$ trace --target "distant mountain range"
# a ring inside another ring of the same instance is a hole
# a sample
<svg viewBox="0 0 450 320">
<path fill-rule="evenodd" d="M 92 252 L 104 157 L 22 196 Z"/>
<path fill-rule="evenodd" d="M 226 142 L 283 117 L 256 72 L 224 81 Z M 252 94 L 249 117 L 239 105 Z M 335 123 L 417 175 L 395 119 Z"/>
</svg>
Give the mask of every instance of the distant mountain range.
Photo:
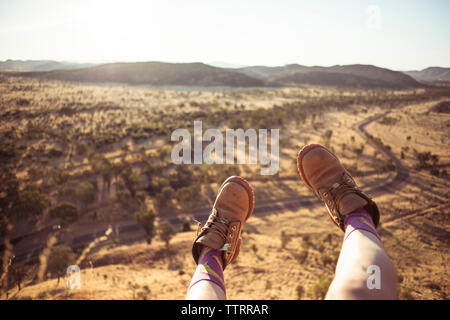
<svg viewBox="0 0 450 320">
<path fill-rule="evenodd" d="M 434 82 L 450 82 L 450 68 L 434 67 L 430 67 L 419 71 L 409 71 L 403 72 L 406 74 L 410 76 L 419 81 Z"/>
<path fill-rule="evenodd" d="M 242 87 L 257 87 L 266 86 L 265 81 L 255 78 L 234 70 L 215 67 L 201 63 L 174 63 L 152 62 L 138 62 L 134 63 L 113 63 L 84 68 L 68 70 L 57 70 L 42 72 L 33 71 L 33 72 L 14 73 L 18 75 L 57 80 L 81 82 L 109 82 L 124 83 L 132 85 L 149 85 L 162 86 L 167 85 L 190 86 L 219 86 Z"/>
<path fill-rule="evenodd" d="M 399 72 L 370 65 L 348 65 L 327 67 L 315 66 L 310 67 L 296 64 L 274 67 L 260 66 L 238 67 L 220 67 L 199 63 L 134 62 L 130 63 L 110 63 L 98 65 L 51 61 L 32 61 L 8 60 L 0 63 L 0 71 L 6 71 L 14 75 L 66 81 L 85 82 L 100 82 L 123 83 L 134 85 L 144 85 L 213 86 L 248 87 L 275 87 L 307 84 L 370 88 L 378 88 L 401 89 L 419 87 L 435 81 L 450 81 L 450 68 L 430 68 L 420 71 Z"/>
<path fill-rule="evenodd" d="M 61 70 L 79 68 L 85 68 L 90 67 L 96 65 L 93 63 L 79 63 L 62 61 L 44 60 L 7 60 L 5 61 L 0 61 L 0 71 L 40 71 Z"/>
<path fill-rule="evenodd" d="M 238 70 L 244 73 L 275 83 L 281 83 L 287 85 L 308 84 L 359 87 L 386 88 L 399 89 L 413 87 L 418 87 L 422 85 L 411 77 L 400 72 L 369 65 L 350 65 L 326 67 L 315 66 L 310 67 L 294 64 L 278 67 L 266 67 L 262 66 L 246 67 Z"/>
</svg>

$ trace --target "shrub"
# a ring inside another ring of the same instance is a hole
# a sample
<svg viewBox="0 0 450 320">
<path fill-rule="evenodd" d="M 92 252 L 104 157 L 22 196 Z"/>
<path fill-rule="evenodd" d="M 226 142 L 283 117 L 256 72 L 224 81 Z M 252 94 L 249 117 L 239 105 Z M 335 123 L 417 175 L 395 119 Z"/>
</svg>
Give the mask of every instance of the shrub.
<svg viewBox="0 0 450 320">
<path fill-rule="evenodd" d="M 170 185 L 169 181 L 167 178 L 161 177 L 159 178 L 153 179 L 150 185 L 149 192 L 150 195 L 155 195 L 159 193 L 163 188 Z"/>
<path fill-rule="evenodd" d="M 170 241 L 175 234 L 175 230 L 171 224 L 167 221 L 163 221 L 163 222 L 159 224 L 158 229 L 158 233 L 161 240 L 165 242 L 166 246 L 167 250 L 168 249 Z"/>
<path fill-rule="evenodd" d="M 175 167 L 176 171 L 175 174 L 171 175 L 170 180 L 170 184 L 172 188 L 177 189 L 184 187 L 188 187 L 190 185 L 194 182 L 195 182 L 194 175 L 193 171 L 188 167 L 186 166 L 179 165 Z"/>
<path fill-rule="evenodd" d="M 333 134 L 333 131 L 331 130 L 327 130 L 322 136 L 322 140 L 324 145 L 328 147 L 330 146 L 331 138 Z"/>
<path fill-rule="evenodd" d="M 146 233 L 147 238 L 147 243 L 150 244 L 155 234 L 155 222 L 156 216 L 155 212 L 151 209 L 147 209 L 145 210 L 141 210 L 136 212 L 135 215 L 135 219 L 144 229 Z"/>
<path fill-rule="evenodd" d="M 392 125 L 396 124 L 399 120 L 399 119 L 393 117 L 387 116 L 384 117 L 377 122 L 383 125 Z"/>
<path fill-rule="evenodd" d="M 175 191 L 169 186 L 165 186 L 167 187 L 162 188 L 161 192 L 159 192 L 156 196 L 157 203 L 160 208 L 163 208 L 167 206 L 167 205 L 175 195 Z"/>
<path fill-rule="evenodd" d="M 297 295 L 297 299 L 300 300 L 302 299 L 304 293 L 304 289 L 302 285 L 298 285 L 296 288 Z"/>
<path fill-rule="evenodd" d="M 358 156 L 362 155 L 365 147 L 364 144 L 361 144 L 359 148 L 356 148 L 356 146 L 353 150 L 357 156 Z"/>
<path fill-rule="evenodd" d="M 191 225 L 189 221 L 190 220 L 186 218 L 183 220 L 182 231 L 183 232 L 191 231 Z"/>
<path fill-rule="evenodd" d="M 28 99 L 22 98 L 17 98 L 16 101 L 16 105 L 20 107 L 28 106 L 30 105 L 30 101 Z"/>
<path fill-rule="evenodd" d="M 9 266 L 8 271 L 8 276 L 10 276 L 12 280 L 16 283 L 19 291 L 21 290 L 21 285 L 25 279 L 28 275 L 28 270 L 26 266 L 22 264 L 13 264 Z"/>
<path fill-rule="evenodd" d="M 321 256 L 321 261 L 324 266 L 328 266 L 326 265 L 331 264 L 334 262 L 333 258 L 328 255 L 325 254 Z"/>
<path fill-rule="evenodd" d="M 51 176 L 54 181 L 57 185 L 61 185 L 65 183 L 69 180 L 71 176 L 69 172 L 63 169 L 53 169 L 50 173 Z"/>
<path fill-rule="evenodd" d="M 414 300 L 414 296 L 412 295 L 412 291 L 411 289 L 406 287 L 400 286 L 398 289 L 398 299 L 401 300 Z"/>
<path fill-rule="evenodd" d="M 77 208 L 74 204 L 70 203 L 61 203 L 50 209 L 49 213 L 50 217 L 57 219 L 60 219 L 61 223 L 64 224 L 68 224 L 72 223 L 76 221 L 78 217 L 78 213 Z"/>
<path fill-rule="evenodd" d="M 44 154 L 49 158 L 57 158 L 62 156 L 63 155 L 63 151 L 59 149 L 55 148 L 51 148 Z"/>
<path fill-rule="evenodd" d="M 299 263 L 299 264 L 303 264 L 306 260 L 308 256 L 309 250 L 308 252 L 308 248 L 304 248 L 300 253 L 296 255 L 296 258 Z"/>
<path fill-rule="evenodd" d="M 430 165 L 435 166 L 437 165 L 439 160 L 439 156 L 428 151 L 424 152 L 419 152 L 416 150 L 414 150 L 414 156 L 415 156 L 418 163 L 417 168 L 421 169 L 430 166 Z M 430 160 L 431 164 L 429 162 Z"/>
<path fill-rule="evenodd" d="M 92 203 L 96 200 L 97 196 L 97 190 L 93 184 L 90 182 L 86 181 L 77 185 L 75 189 L 75 197 L 85 205 Z"/>
<path fill-rule="evenodd" d="M 23 190 L 19 192 L 19 200 L 17 203 L 14 212 L 20 217 L 27 218 L 25 217 L 32 216 L 41 215 L 45 209 L 50 205 L 50 199 L 47 195 L 42 193 L 40 187 L 35 184 L 28 184 Z"/>
<path fill-rule="evenodd" d="M 9 231 L 7 230 L 12 228 L 12 226 L 9 221 L 7 217 L 3 215 L 1 216 L 0 217 L 0 237 L 4 237 L 7 233 Z M 1 275 L 1 271 L 0 273 Z"/>
<path fill-rule="evenodd" d="M 130 191 L 125 189 L 121 189 L 123 190 L 118 190 L 116 193 L 117 200 L 124 206 L 128 206 L 127 205 L 132 199 L 132 197 Z"/>
<path fill-rule="evenodd" d="M 319 300 L 323 300 L 325 297 L 327 293 L 329 287 L 332 281 L 332 279 L 328 277 L 324 276 L 322 276 L 309 288 L 308 292 L 308 296 L 312 299 Z"/>
<path fill-rule="evenodd" d="M 75 255 L 71 248 L 65 245 L 60 245 L 62 246 L 57 246 L 52 248 L 49 255 L 47 265 L 48 271 L 52 274 L 56 274 L 59 284 L 60 277 L 64 276 L 68 267 L 75 262 Z"/>
<path fill-rule="evenodd" d="M 395 166 L 392 160 L 393 159 L 386 159 L 383 164 L 383 171 L 395 171 Z"/>
<path fill-rule="evenodd" d="M 76 153 L 80 156 L 84 156 L 86 155 L 88 151 L 88 147 L 87 144 L 83 143 L 80 143 L 76 145 Z"/>
<path fill-rule="evenodd" d="M 174 189 L 172 187 L 168 186 L 167 186 L 163 188 L 161 192 L 163 195 L 165 199 L 170 199 L 174 197 L 175 193 Z"/>
<path fill-rule="evenodd" d="M 190 201 L 195 198 L 196 194 L 197 194 L 200 187 L 199 186 L 191 185 L 193 186 L 183 187 L 181 188 L 176 191 L 176 197 L 177 201 L 181 204 L 184 204 Z"/>
<path fill-rule="evenodd" d="M 123 172 L 122 173 L 122 180 L 123 180 L 126 187 L 130 192 L 132 197 L 134 198 L 136 194 L 136 187 L 139 185 L 140 181 L 140 177 L 138 173 L 134 172 L 133 172 L 131 168 L 127 169 Z"/>
<path fill-rule="evenodd" d="M 256 256 L 258 249 L 258 248 L 254 242 L 251 246 L 251 250 L 253 251 Z"/>
<path fill-rule="evenodd" d="M 289 235 L 283 230 L 282 231 L 280 236 L 281 242 L 281 248 L 284 249 L 288 243 L 292 240 L 292 237 Z"/>
</svg>

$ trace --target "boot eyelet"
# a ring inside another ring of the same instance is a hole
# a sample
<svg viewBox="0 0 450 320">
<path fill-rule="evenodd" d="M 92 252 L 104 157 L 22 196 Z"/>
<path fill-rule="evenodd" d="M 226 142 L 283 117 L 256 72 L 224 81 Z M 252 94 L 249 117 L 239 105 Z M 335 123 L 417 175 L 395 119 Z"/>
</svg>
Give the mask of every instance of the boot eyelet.
<svg viewBox="0 0 450 320">
<path fill-rule="evenodd" d="M 230 238 L 233 238 L 233 234 L 231 232 L 229 235 Z"/>
<path fill-rule="evenodd" d="M 231 230 L 232 228 L 232 231 L 234 231 L 236 230 L 236 226 L 232 226 Z"/>
</svg>

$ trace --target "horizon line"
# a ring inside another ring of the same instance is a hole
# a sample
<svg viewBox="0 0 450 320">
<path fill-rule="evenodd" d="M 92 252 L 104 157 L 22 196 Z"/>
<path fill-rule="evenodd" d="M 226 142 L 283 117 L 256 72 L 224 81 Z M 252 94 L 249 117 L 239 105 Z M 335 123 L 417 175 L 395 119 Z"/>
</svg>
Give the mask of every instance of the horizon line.
<svg viewBox="0 0 450 320">
<path fill-rule="evenodd" d="M 139 63 L 152 62 L 172 64 L 188 64 L 199 63 L 225 69 L 236 69 L 250 67 L 271 67 L 271 68 L 288 66 L 289 65 L 298 65 L 306 67 L 323 67 L 346 66 L 354 65 L 373 66 L 390 70 L 403 72 L 418 71 L 422 71 L 431 68 L 437 68 L 450 69 L 450 65 L 449 67 L 434 65 L 430 65 L 422 69 L 412 69 L 414 68 L 399 70 L 401 69 L 394 69 L 374 64 L 362 63 L 339 64 L 325 65 L 306 65 L 295 62 L 274 65 L 272 64 L 260 64 L 248 65 L 236 63 L 232 63 L 221 61 L 213 61 L 209 62 L 199 61 L 174 61 L 152 60 L 77 60 L 68 60 L 46 59 L 16 59 L 9 58 L 2 60 L 0 62 L 16 61 L 31 62 L 43 61 L 63 63 L 88 64 L 88 63 L 100 65 L 119 63 Z M 218 64 L 229 65 L 228 67 L 218 66 Z"/>
</svg>

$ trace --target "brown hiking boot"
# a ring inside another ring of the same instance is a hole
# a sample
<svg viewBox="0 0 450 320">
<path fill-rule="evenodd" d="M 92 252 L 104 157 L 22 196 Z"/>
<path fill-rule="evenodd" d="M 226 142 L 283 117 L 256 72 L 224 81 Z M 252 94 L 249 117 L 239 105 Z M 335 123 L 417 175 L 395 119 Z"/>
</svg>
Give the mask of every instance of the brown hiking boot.
<svg viewBox="0 0 450 320">
<path fill-rule="evenodd" d="M 355 210 L 363 207 L 369 212 L 376 227 L 378 226 L 380 218 L 378 208 L 374 201 L 370 198 L 358 188 L 354 180 L 338 159 L 333 153 L 323 146 L 318 144 L 311 144 L 304 147 L 300 152 L 297 159 L 297 167 L 303 182 L 316 193 L 325 204 L 328 210 L 328 213 L 333 222 L 337 225 L 344 231 L 344 217 Z"/>
<path fill-rule="evenodd" d="M 218 250 L 223 250 L 223 268 L 235 260 L 239 254 L 242 241 L 240 236 L 243 225 L 253 213 L 254 205 L 254 196 L 252 188 L 247 181 L 240 177 L 233 176 L 226 179 L 219 189 L 212 211 L 207 221 L 194 241 L 192 252 L 195 262 L 198 263 L 198 259 L 201 252 L 201 247 L 206 246 Z"/>
</svg>

